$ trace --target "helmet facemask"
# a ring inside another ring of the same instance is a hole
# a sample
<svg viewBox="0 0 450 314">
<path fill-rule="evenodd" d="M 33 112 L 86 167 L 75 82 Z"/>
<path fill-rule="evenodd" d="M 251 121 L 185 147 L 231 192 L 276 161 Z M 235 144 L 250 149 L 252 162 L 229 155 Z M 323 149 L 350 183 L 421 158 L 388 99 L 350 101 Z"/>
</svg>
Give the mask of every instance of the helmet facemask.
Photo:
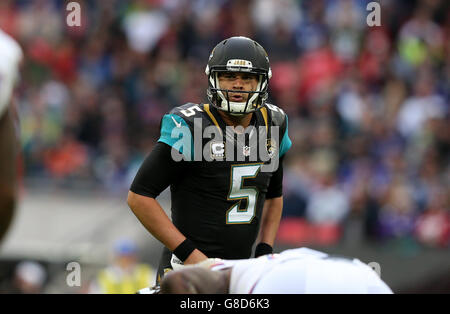
<svg viewBox="0 0 450 314">
<path fill-rule="evenodd" d="M 250 72 L 240 72 L 243 73 L 250 73 L 258 75 L 258 82 L 255 91 L 246 91 L 222 89 L 219 82 L 219 73 L 228 72 L 233 72 L 231 71 L 222 71 L 212 70 L 208 77 L 208 86 L 207 94 L 209 99 L 218 109 L 226 112 L 232 115 L 242 115 L 257 111 L 266 100 L 267 96 L 268 79 L 266 75 L 260 73 Z M 243 102 L 236 102 L 230 101 L 229 93 L 248 94 L 247 100 Z"/>
</svg>

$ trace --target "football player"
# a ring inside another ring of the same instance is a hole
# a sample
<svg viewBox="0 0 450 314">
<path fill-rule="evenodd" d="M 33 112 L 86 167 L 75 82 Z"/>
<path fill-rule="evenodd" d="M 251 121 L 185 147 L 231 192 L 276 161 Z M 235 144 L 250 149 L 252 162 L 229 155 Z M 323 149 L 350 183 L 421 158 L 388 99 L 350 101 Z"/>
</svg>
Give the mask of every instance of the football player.
<svg viewBox="0 0 450 314">
<path fill-rule="evenodd" d="M 17 168 L 16 164 L 17 146 L 17 137 L 14 122 L 14 118 L 12 104 L 14 89 L 19 73 L 19 69 L 22 58 L 22 50 L 16 41 L 0 29 L 0 153 L 0 242 L 5 235 L 11 223 L 13 216 L 16 200 L 16 194 Z"/>
<path fill-rule="evenodd" d="M 127 202 L 134 213 L 151 234 L 165 245 L 158 270 L 159 277 L 172 268 L 174 260 L 186 264 L 193 264 L 209 258 L 243 259 L 251 257 L 253 244 L 258 240 L 254 256 L 271 253 L 281 216 L 283 204 L 282 189 L 283 168 L 282 159 L 292 145 L 288 135 L 288 118 L 280 108 L 266 103 L 269 79 L 272 75 L 268 56 L 264 48 L 252 39 L 244 37 L 232 37 L 221 42 L 212 50 L 205 72 L 208 78 L 207 103 L 199 104 L 190 103 L 175 108 L 161 119 L 161 136 L 137 173 L 129 192 Z M 171 220 L 155 198 L 170 185 L 171 191 Z"/>
<path fill-rule="evenodd" d="M 181 267 L 165 276 L 161 283 L 160 294 L 293 294 L 392 294 L 393 292 L 372 268 L 357 259 L 331 256 L 325 253 L 305 248 L 298 248 L 284 251 L 279 254 L 270 254 L 256 258 L 240 260 L 222 260 L 214 259 L 205 261 L 198 264 Z M 140 294 L 155 293 L 150 289 L 142 289 Z"/>
</svg>

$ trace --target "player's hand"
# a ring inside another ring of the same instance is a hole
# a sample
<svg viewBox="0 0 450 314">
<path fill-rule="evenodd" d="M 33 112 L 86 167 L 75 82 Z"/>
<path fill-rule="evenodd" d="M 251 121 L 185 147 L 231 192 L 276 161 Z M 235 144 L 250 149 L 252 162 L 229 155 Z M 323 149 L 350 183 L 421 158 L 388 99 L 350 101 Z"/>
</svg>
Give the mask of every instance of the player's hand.
<svg viewBox="0 0 450 314">
<path fill-rule="evenodd" d="M 197 249 L 195 249 L 189 256 L 185 261 L 184 264 L 185 265 L 191 264 L 195 264 L 205 260 L 209 258 L 199 250 Z"/>
</svg>

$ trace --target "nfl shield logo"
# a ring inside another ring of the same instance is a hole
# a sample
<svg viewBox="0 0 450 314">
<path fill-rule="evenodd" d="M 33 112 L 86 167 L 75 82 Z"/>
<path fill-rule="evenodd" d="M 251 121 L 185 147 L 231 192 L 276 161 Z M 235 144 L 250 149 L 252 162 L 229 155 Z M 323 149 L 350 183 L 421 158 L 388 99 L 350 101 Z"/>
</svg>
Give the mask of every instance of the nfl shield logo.
<svg viewBox="0 0 450 314">
<path fill-rule="evenodd" d="M 243 155 L 246 157 L 250 156 L 250 154 L 251 148 L 248 146 L 244 146 L 243 149 Z"/>
</svg>

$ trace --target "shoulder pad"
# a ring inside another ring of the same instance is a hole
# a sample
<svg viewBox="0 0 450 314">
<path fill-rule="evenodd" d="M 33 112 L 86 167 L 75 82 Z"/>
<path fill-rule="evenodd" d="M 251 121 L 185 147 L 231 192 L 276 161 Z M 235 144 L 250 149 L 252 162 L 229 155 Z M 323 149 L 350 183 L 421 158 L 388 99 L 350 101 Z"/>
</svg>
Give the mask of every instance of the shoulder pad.
<svg viewBox="0 0 450 314">
<path fill-rule="evenodd" d="M 193 148 L 193 138 L 189 120 L 181 117 L 183 116 L 180 112 L 185 109 L 178 109 L 181 107 L 177 107 L 172 110 L 167 114 L 162 117 L 160 127 L 160 137 L 157 142 L 162 142 L 170 146 L 185 156 L 185 160 L 191 160 L 192 156 Z"/>
<path fill-rule="evenodd" d="M 279 152 L 280 158 L 292 147 L 292 142 L 289 137 L 288 132 L 288 118 L 286 114 L 282 109 L 277 106 L 270 104 L 265 104 L 268 109 L 271 121 L 271 126 L 275 126 L 280 128 L 280 134 L 279 132 L 280 137 Z"/>
<path fill-rule="evenodd" d="M 279 126 L 281 126 L 280 127 L 284 125 L 286 119 L 286 115 L 284 111 L 282 109 L 275 105 L 266 103 L 266 105 L 265 105 L 270 113 L 272 122 L 272 125 Z"/>
<path fill-rule="evenodd" d="M 204 111 L 203 109 L 203 105 L 200 104 L 188 103 L 181 106 L 176 107 L 171 110 L 169 114 L 174 114 L 180 117 L 188 123 L 192 121 L 196 117 L 201 117 L 201 115 Z"/>
</svg>

